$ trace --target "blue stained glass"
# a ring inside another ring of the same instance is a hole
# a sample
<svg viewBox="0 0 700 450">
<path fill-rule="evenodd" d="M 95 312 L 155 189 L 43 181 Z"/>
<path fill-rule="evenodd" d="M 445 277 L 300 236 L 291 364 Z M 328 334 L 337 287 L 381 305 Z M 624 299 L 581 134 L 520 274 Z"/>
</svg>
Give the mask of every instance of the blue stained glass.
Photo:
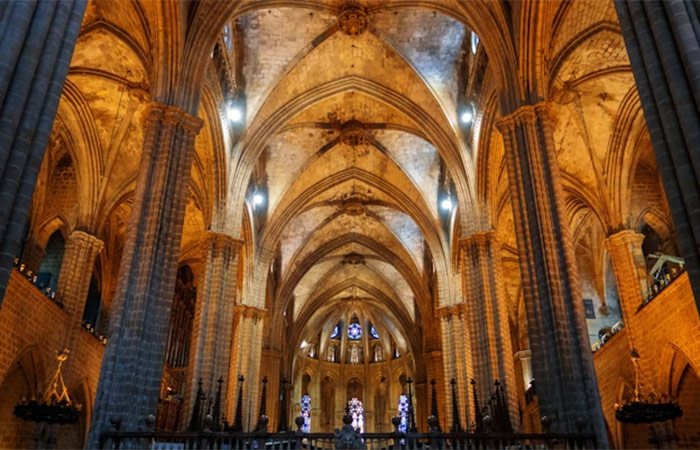
<svg viewBox="0 0 700 450">
<path fill-rule="evenodd" d="M 301 402 L 301 409 L 300 416 L 304 417 L 304 422 L 300 430 L 305 433 L 310 433 L 310 425 L 311 417 L 310 419 L 311 403 L 311 398 L 307 395 L 303 395 Z"/>
<path fill-rule="evenodd" d="M 333 330 L 330 336 L 330 339 L 336 339 L 339 335 L 340 331 L 340 327 L 337 325 L 336 325 Z"/>
<path fill-rule="evenodd" d="M 379 336 L 377 331 L 375 327 L 372 325 L 370 328 L 370 332 L 371 336 L 375 339 L 379 339 Z"/>
<path fill-rule="evenodd" d="M 408 431 L 409 411 L 409 405 L 408 396 L 402 393 L 399 398 L 398 410 L 401 420 L 399 427 L 399 431 L 405 433 Z"/>
<path fill-rule="evenodd" d="M 358 340 L 362 337 L 362 333 L 361 326 L 359 323 L 351 323 L 348 327 L 348 338 L 351 340 Z"/>
<path fill-rule="evenodd" d="M 349 413 L 352 418 L 352 425 L 354 429 L 360 433 L 364 433 L 364 411 L 362 402 L 356 398 L 352 398 L 348 403 L 348 407 Z"/>
</svg>

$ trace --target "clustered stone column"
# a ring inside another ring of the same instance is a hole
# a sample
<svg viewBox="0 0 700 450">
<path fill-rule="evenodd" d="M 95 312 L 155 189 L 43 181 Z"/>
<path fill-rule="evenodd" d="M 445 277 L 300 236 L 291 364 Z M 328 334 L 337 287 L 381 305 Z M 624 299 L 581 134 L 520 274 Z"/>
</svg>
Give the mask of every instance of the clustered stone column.
<svg viewBox="0 0 700 450">
<path fill-rule="evenodd" d="M 144 115 L 145 135 L 134 200 L 120 267 L 118 286 L 113 302 L 108 344 L 105 350 L 88 443 L 88 449 L 98 447 L 100 433 L 113 428 L 109 420 L 119 422 L 121 431 L 145 430 L 144 418 L 155 414 L 161 381 L 165 348 L 176 278 L 183 222 L 194 150 L 195 137 L 202 125 L 202 120 L 192 116 L 177 107 L 152 103 Z"/>
<path fill-rule="evenodd" d="M 697 304 L 700 310 L 700 153 L 697 146 L 700 141 L 700 21 L 696 2 L 653 0 L 637 2 L 615 0 L 615 5 L 654 150 L 665 192 L 678 235 L 680 249 L 683 254 Z"/>
<path fill-rule="evenodd" d="M 64 255 L 58 280 L 57 290 L 63 304 L 68 317 L 67 333 L 65 345 L 71 352 L 76 353 L 79 345 L 79 332 L 82 326 L 82 319 L 94 265 L 95 259 L 102 249 L 104 245 L 103 241 L 88 233 L 78 230 L 73 230 L 66 243 Z M 73 374 L 77 368 L 73 359 L 69 358 L 67 365 L 67 374 Z"/>
<path fill-rule="evenodd" d="M 201 245 L 205 267 L 204 279 L 199 290 L 193 322 L 192 344 L 190 348 L 190 355 L 186 402 L 183 408 L 185 412 L 183 419 L 186 423 L 189 419 L 198 387 L 198 380 L 203 380 L 203 389 L 208 398 L 214 398 L 218 387 L 217 380 L 223 378 L 222 392 L 226 392 L 230 383 L 228 369 L 230 361 L 234 307 L 238 291 L 238 278 L 239 257 L 243 242 L 226 234 L 208 231 Z"/>
<path fill-rule="evenodd" d="M 252 429 L 257 421 L 258 400 L 258 388 L 261 380 L 260 371 L 260 365 L 262 348 L 264 321 L 267 317 L 267 310 L 261 309 L 248 305 L 236 305 L 234 316 L 234 335 L 232 344 L 231 361 L 229 372 L 229 380 L 236 380 L 240 374 L 245 378 L 243 394 L 243 408 L 244 416 L 242 420 L 244 432 Z M 227 393 L 227 417 L 231 417 L 230 422 L 234 421 L 234 408 L 237 403 L 238 387 L 236 383 L 230 383 Z"/>
<path fill-rule="evenodd" d="M 500 244 L 494 231 L 473 234 L 461 240 L 461 269 L 464 295 L 466 303 L 466 322 L 471 325 L 469 332 L 471 346 L 473 373 L 480 402 L 484 402 L 491 397 L 496 380 L 504 384 L 511 422 L 515 430 L 519 429 L 519 413 L 507 308 L 500 259 Z"/>
<path fill-rule="evenodd" d="M 503 136 L 513 207 L 527 320 L 540 412 L 553 421 L 553 431 L 574 432 L 585 423 L 585 429 L 595 433 L 599 446 L 607 447 L 607 438 L 595 373 L 585 325 L 583 306 L 576 266 L 565 214 L 561 181 L 552 134 L 552 122 L 545 103 L 523 106 L 496 123 Z"/>
<path fill-rule="evenodd" d="M 20 250 L 28 211 L 30 207 L 34 188 L 54 119 L 87 2 L 86 0 L 54 0 L 9 2 L 0 7 L 0 46 L 2 53 L 0 60 L 0 306 L 9 279 L 13 261 Z"/>
<path fill-rule="evenodd" d="M 459 410 L 460 418 L 465 423 L 455 424 L 453 420 L 452 398 L 447 399 L 448 409 L 446 422 L 450 430 L 457 425 L 464 430 L 473 420 L 473 413 L 467 400 L 469 396 L 469 381 L 473 376 L 471 362 L 471 342 L 469 338 L 470 327 L 467 323 L 464 303 L 455 305 L 438 310 L 441 320 L 443 353 L 448 356 L 443 358 L 444 368 L 444 380 L 451 397 L 451 389 L 450 382 L 453 377 L 456 382 L 457 403 Z"/>
<path fill-rule="evenodd" d="M 267 399 L 266 408 L 269 421 L 268 430 L 273 431 L 277 430 L 279 423 L 279 403 L 280 393 L 280 377 L 282 365 L 283 352 L 269 349 L 262 349 L 261 375 L 268 378 L 267 391 Z"/>
<path fill-rule="evenodd" d="M 643 302 L 648 297 L 650 289 L 644 255 L 642 250 L 642 246 L 645 236 L 630 230 L 622 230 L 606 238 L 604 242 L 612 261 L 613 269 L 618 290 L 619 300 L 624 321 L 628 324 Z"/>
</svg>

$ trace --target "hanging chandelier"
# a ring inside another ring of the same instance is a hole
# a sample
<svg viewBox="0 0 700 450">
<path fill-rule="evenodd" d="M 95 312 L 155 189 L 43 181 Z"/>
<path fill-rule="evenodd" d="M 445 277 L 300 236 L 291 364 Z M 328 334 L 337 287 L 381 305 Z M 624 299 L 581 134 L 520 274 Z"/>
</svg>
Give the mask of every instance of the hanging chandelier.
<svg viewBox="0 0 700 450">
<path fill-rule="evenodd" d="M 57 354 L 58 366 L 43 395 L 39 399 L 33 398 L 29 399 L 25 398 L 16 405 L 13 412 L 15 416 L 24 420 L 40 423 L 57 424 L 71 424 L 76 422 L 82 409 L 82 405 L 74 404 L 70 399 L 62 374 L 62 364 L 66 361 L 69 351 L 67 348 Z"/>
<path fill-rule="evenodd" d="M 669 397 L 663 394 L 658 398 L 653 391 L 646 397 L 642 394 L 640 387 L 640 376 L 641 370 L 638 363 L 639 355 L 634 348 L 631 353 L 631 358 L 635 371 L 635 390 L 634 397 L 621 404 L 617 404 L 615 416 L 618 421 L 624 423 L 648 423 L 646 424 L 676 419 L 684 415 L 679 404 Z"/>
</svg>

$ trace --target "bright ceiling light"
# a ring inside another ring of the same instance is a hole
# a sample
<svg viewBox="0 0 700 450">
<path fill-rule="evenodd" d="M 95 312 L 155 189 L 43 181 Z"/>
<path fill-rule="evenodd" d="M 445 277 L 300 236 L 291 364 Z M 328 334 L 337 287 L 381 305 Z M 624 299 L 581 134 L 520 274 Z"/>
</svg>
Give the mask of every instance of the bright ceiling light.
<svg viewBox="0 0 700 450">
<path fill-rule="evenodd" d="M 258 193 L 255 193 L 253 196 L 253 201 L 254 205 L 260 205 L 264 202 L 264 198 L 262 194 Z"/>
<path fill-rule="evenodd" d="M 449 197 L 444 199 L 443 199 L 441 203 L 441 208 L 444 210 L 448 211 L 452 209 L 452 202 L 450 198 Z"/>
<path fill-rule="evenodd" d="M 243 118 L 243 114 L 241 109 L 237 107 L 229 107 L 227 112 L 229 120 L 232 122 L 240 122 Z"/>
<path fill-rule="evenodd" d="M 471 111 L 467 110 L 462 113 L 460 118 L 462 123 L 467 124 L 471 122 L 473 118 L 473 115 Z"/>
<path fill-rule="evenodd" d="M 301 344 L 300 348 L 303 349 L 307 347 L 309 345 L 307 341 L 303 340 Z"/>
</svg>

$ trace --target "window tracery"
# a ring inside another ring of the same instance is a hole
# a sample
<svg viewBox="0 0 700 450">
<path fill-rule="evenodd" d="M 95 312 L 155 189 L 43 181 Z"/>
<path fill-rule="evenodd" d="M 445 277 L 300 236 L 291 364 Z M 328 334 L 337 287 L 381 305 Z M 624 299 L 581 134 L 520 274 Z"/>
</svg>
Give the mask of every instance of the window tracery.
<svg viewBox="0 0 700 450">
<path fill-rule="evenodd" d="M 358 399 L 353 397 L 348 403 L 348 412 L 352 419 L 352 424 L 353 428 L 359 432 L 364 434 L 364 411 L 362 402 Z"/>
</svg>

